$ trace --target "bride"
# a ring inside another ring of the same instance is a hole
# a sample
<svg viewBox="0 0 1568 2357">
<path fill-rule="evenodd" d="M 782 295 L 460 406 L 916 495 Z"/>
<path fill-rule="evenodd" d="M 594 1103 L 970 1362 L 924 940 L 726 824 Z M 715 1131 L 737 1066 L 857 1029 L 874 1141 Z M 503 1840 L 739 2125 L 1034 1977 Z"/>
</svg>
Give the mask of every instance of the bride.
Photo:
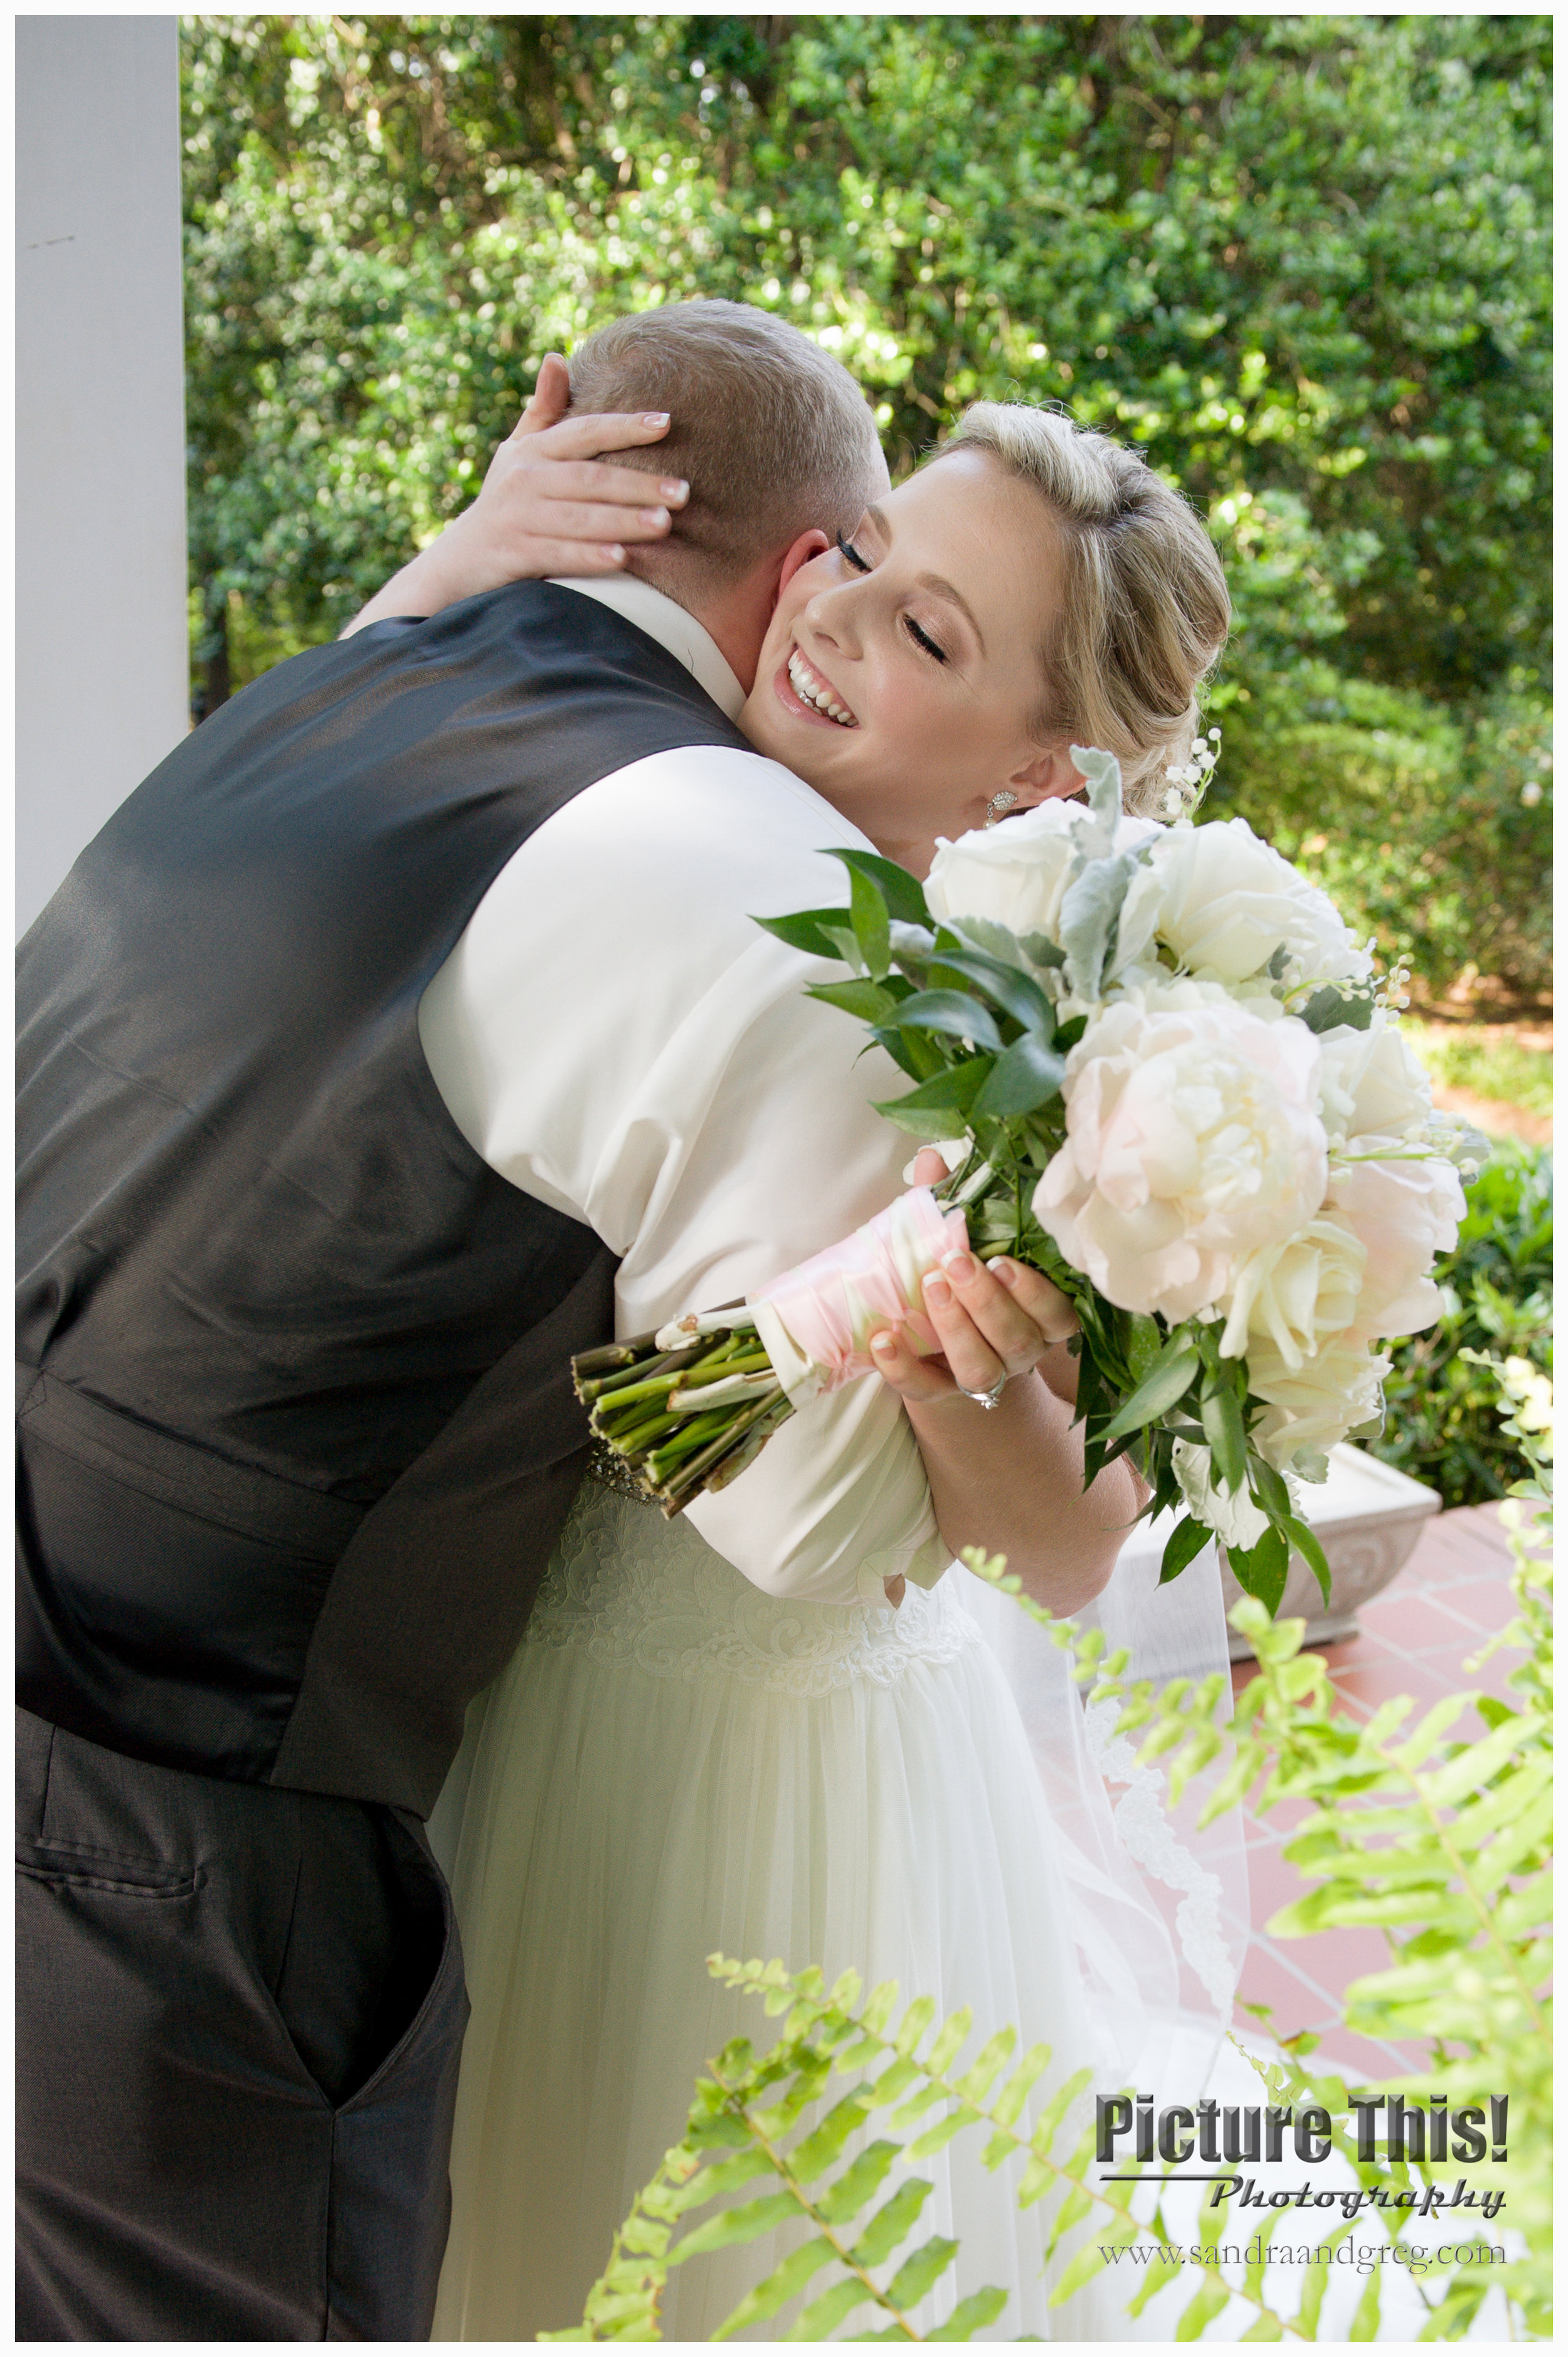
<svg viewBox="0 0 1568 2357">
<path fill-rule="evenodd" d="M 1084 1770 L 1048 1788 L 997 1651 L 983 1631 L 993 1598 L 951 1558 L 969 1543 L 1004 1552 L 1034 1597 L 1059 1614 L 1092 1604 L 1144 1494 L 1123 1462 L 1082 1491 L 1067 1304 L 1033 1271 L 958 1256 L 925 1289 L 945 1357 L 921 1361 L 885 1336 L 876 1361 L 917 1440 L 929 1491 L 929 1534 L 901 1577 L 868 1566 L 854 1605 L 754 1587 L 685 1514 L 670 1523 L 597 1467 L 583 1483 L 517 1655 L 478 1704 L 430 1834 L 453 1885 L 472 2002 L 452 2148 L 453 2218 L 433 2338 L 519 2340 L 575 2324 L 633 2196 L 682 2131 L 694 2075 L 732 2035 L 767 2036 L 756 2007 L 718 1990 L 703 1967 L 711 1951 L 883 1979 L 1054 2047 L 1051 2084 L 1087 2063 L 1104 2090 L 1124 2085 L 1148 2027 L 1139 1998 L 1160 1976 L 1157 1928 L 1139 1908 Z M 1074 788 L 1069 742 L 1114 748 L 1137 800 L 1156 806 L 1193 739 L 1196 688 L 1222 645 L 1229 612 L 1219 563 L 1193 514 L 1136 457 L 1047 411 L 980 404 L 929 463 L 786 581 L 739 723 L 757 749 L 786 766 L 886 855 L 924 876 L 937 841 Z M 959 2294 L 992 2282 L 1011 2294 L 997 2336 L 1115 2338 L 1128 2330 L 1101 2282 L 1048 2309 L 1037 2211 L 1019 2212 L 960 2145 L 923 2166 L 936 2185 L 920 2229 L 959 2238 L 959 2267 L 917 2318 L 929 2332 Z M 674 2273 L 662 2319 L 669 2339 L 703 2340 L 786 2246 L 783 2239 Z M 1077 1706 L 1061 1683 L 1058 1756 L 1071 1760 Z M 751 1473 L 723 1501 L 744 1517 Z"/>
</svg>

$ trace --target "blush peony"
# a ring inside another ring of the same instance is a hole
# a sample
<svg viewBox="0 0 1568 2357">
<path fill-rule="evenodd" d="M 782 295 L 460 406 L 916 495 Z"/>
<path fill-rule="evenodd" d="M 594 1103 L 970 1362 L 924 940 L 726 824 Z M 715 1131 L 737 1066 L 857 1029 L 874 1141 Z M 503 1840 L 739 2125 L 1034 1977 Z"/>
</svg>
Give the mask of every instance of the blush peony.
<svg viewBox="0 0 1568 2357">
<path fill-rule="evenodd" d="M 1263 1021 L 1233 1003 L 1218 986 L 1181 983 L 1131 990 L 1099 1012 L 1069 1058 L 1064 1090 L 1068 1141 L 1046 1168 L 1033 1198 L 1035 1214 L 1069 1260 L 1118 1307 L 1180 1320 L 1219 1302 L 1244 1256 L 1291 1236 L 1317 1212 L 1327 1181 L 1326 1146 L 1315 1105 L 1319 1051 L 1314 1036 L 1294 1017 Z"/>
<path fill-rule="evenodd" d="M 1453 1251 L 1466 1210 L 1465 1192 L 1453 1164 L 1442 1157 L 1412 1155 L 1396 1138 L 1371 1136 L 1356 1138 L 1356 1158 L 1332 1164 L 1328 1202 L 1366 1249 L 1366 1267 L 1352 1327 L 1362 1340 L 1421 1331 L 1442 1314 L 1442 1297 L 1430 1274 L 1436 1254 Z"/>
</svg>

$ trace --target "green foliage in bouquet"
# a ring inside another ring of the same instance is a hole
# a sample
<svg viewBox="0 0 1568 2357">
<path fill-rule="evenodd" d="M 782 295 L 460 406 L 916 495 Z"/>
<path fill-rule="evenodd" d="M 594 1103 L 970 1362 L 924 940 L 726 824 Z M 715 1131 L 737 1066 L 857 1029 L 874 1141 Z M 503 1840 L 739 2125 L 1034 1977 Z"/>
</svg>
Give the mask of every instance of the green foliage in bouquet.
<svg viewBox="0 0 1568 2357">
<path fill-rule="evenodd" d="M 1069 2108 L 1087 2074 L 1066 2082 L 1030 2125 L 1025 2107 L 1050 2061 L 1043 2046 L 1015 2061 L 1017 2033 L 1002 2029 L 967 2060 L 973 2019 L 961 2009 L 934 2031 L 935 2003 L 918 1998 L 895 2025 L 898 1991 L 889 1983 L 862 2002 L 858 1977 L 713 1957 L 709 1972 L 786 2018 L 771 2049 L 735 2040 L 699 2082 L 685 2134 L 634 2203 L 577 2328 L 547 2340 L 660 2340 L 660 2304 L 671 2268 L 789 2224 L 800 2238 L 734 2310 L 714 2338 L 771 2320 L 800 2302 L 785 2338 L 827 2340 L 853 2318 L 851 2338 L 966 2340 L 1003 2316 L 1004 2295 L 983 2287 L 957 2301 L 941 2327 L 922 2337 L 908 2315 L 957 2262 L 957 2244 L 935 2236 L 907 2250 L 931 2188 L 908 2168 L 972 2129 L 987 2129 L 983 2165 L 1022 2161 L 1016 2201 L 1044 2205 L 1048 2255 L 1065 2262 L 1051 2298 L 1058 2304 L 1122 2256 L 1137 2255 L 1133 2315 L 1174 2283 L 1192 2287 L 1173 2337 L 1198 2340 L 1218 2323 L 1247 2341 L 1316 2340 L 1337 2245 L 1376 2224 L 1424 2307 L 1422 2341 L 1550 2337 L 1552 2054 L 1547 1936 L 1552 1646 L 1546 1514 L 1527 1527 L 1525 1507 L 1550 1507 L 1549 1410 L 1521 1378 L 1493 1363 L 1515 1410 L 1508 1423 L 1531 1469 L 1511 1505 L 1518 1618 L 1483 1651 L 1518 1650 L 1510 1703 L 1480 1694 L 1449 1697 L 1411 1727 L 1409 1700 L 1391 1701 L 1363 1725 L 1337 1706 L 1322 1660 L 1301 1652 L 1303 1621 L 1274 1623 L 1252 1598 L 1231 1613 L 1259 1660 L 1230 1727 L 1219 1725 L 1221 1680 L 1123 1688 L 1124 1658 L 1040 1611 L 997 1559 L 965 1558 L 1047 1629 L 1095 1699 L 1121 1696 L 1121 1730 L 1142 1733 L 1141 1758 L 1168 1760 L 1171 1794 L 1213 1766 L 1205 1822 L 1251 1793 L 1260 1813 L 1287 1799 L 1310 1804 L 1283 1854 L 1316 1888 L 1272 1919 L 1284 1936 L 1352 1923 L 1383 1931 L 1391 1962 L 1346 1991 L 1344 2022 L 1351 2031 L 1426 2046 L 1431 2066 L 1388 2082 L 1383 2092 L 1462 2103 L 1509 2096 L 1507 2203 L 1494 2225 L 1469 2210 L 1433 2212 L 1462 2255 L 1417 2274 L 1409 2236 L 1425 2201 L 1464 2172 L 1460 2163 L 1359 2158 L 1342 2074 L 1312 2067 L 1314 2037 L 1285 2037 L 1280 2061 L 1255 2061 L 1267 2101 L 1322 2105 L 1333 2121 L 1335 2148 L 1362 2194 L 1359 2218 L 1313 2226 L 1314 2252 L 1289 2299 L 1264 2294 L 1265 2266 L 1227 2255 L 1228 2201 L 1204 2210 L 1198 2244 L 1173 2243 L 1154 2168 L 1132 2189 L 1091 2178 L 1092 2132 L 1076 2135 Z M 1349 2330 L 1353 2341 L 1378 2337 L 1386 2270 L 1373 2266 Z M 1449 1738 L 1467 1706 L 1485 1722 L 1477 1738 Z"/>
<path fill-rule="evenodd" d="M 1527 1359 L 1544 1371 L 1552 1366 L 1552 1162 L 1549 1150 L 1498 1145 L 1468 1193 L 1468 1208 L 1455 1251 L 1437 1265 L 1445 1307 L 1438 1325 L 1393 1346 L 1393 1371 L 1385 1383 L 1387 1418 L 1383 1434 L 1365 1443 L 1380 1458 L 1438 1489 L 1449 1507 L 1501 1498 L 1529 1470 L 1524 1454 L 1495 1416 L 1495 1383 L 1471 1354 L 1490 1351 Z"/>
<path fill-rule="evenodd" d="M 939 1203 L 964 1208 L 972 1247 L 983 1261 L 1007 1254 L 1044 1272 L 1071 1300 L 1079 1320 L 1077 1421 L 1085 1426 L 1085 1486 L 1119 1454 L 1133 1453 L 1152 1492 L 1144 1514 L 1183 1508 L 1164 1552 L 1161 1580 L 1177 1577 L 1211 1534 L 1186 1508 L 1172 1456 L 1177 1439 L 1205 1447 L 1227 1491 L 1248 1494 L 1269 1525 L 1252 1547 L 1230 1546 L 1227 1558 L 1242 1589 L 1277 1609 L 1294 1549 L 1311 1566 L 1327 1602 L 1330 1574 L 1318 1540 L 1294 1510 L 1284 1479 L 1253 1445 L 1249 1432 L 1263 1405 L 1248 1392 L 1244 1361 L 1219 1355 L 1220 1328 L 1189 1321 L 1171 1329 L 1160 1318 L 1115 1308 L 1068 1260 L 1031 1209 L 1036 1183 L 1066 1136 L 1061 1098 L 1068 1053 L 1085 1032 L 1082 1015 L 1061 1022 L 1043 976 L 1058 967 L 1079 997 L 1093 999 L 1114 949 L 1119 912 L 1136 854 L 1092 857 L 1065 895 L 1056 938 L 1040 931 L 1020 937 L 991 919 L 935 919 L 918 879 L 874 852 L 835 850 L 850 873 L 851 904 L 757 920 L 790 947 L 855 968 L 854 980 L 810 985 L 807 994 L 857 1018 L 916 1085 L 876 1109 L 909 1135 L 929 1143 L 967 1133 L 972 1150 L 936 1194 Z M 1105 847 L 1112 842 L 1121 807 L 1121 775 L 1112 756 L 1075 748 Z M 1322 988 L 1301 1012 L 1311 1029 L 1366 1026 L 1373 1002 Z"/>
</svg>

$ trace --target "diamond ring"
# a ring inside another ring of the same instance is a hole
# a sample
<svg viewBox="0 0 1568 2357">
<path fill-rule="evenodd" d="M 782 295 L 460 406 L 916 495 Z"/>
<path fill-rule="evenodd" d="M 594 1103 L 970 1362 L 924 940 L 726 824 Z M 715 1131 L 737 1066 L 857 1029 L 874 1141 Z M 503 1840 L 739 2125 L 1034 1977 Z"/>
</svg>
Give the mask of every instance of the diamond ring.
<svg viewBox="0 0 1568 2357">
<path fill-rule="evenodd" d="M 988 1410 L 994 1408 L 999 1403 L 1008 1380 L 1007 1372 L 1004 1371 L 993 1386 L 986 1390 L 969 1390 L 961 1386 L 963 1395 Z"/>
</svg>

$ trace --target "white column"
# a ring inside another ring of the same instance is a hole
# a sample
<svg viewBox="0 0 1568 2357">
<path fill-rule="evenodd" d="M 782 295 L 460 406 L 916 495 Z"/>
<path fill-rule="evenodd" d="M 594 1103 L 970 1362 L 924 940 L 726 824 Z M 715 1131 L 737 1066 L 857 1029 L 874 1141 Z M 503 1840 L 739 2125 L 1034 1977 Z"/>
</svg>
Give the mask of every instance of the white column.
<svg viewBox="0 0 1568 2357">
<path fill-rule="evenodd" d="M 116 805 L 181 738 L 188 718 L 177 18 L 171 16 L 36 16 L 16 18 L 17 197 L 16 503 L 17 918 L 25 930 Z"/>
</svg>

